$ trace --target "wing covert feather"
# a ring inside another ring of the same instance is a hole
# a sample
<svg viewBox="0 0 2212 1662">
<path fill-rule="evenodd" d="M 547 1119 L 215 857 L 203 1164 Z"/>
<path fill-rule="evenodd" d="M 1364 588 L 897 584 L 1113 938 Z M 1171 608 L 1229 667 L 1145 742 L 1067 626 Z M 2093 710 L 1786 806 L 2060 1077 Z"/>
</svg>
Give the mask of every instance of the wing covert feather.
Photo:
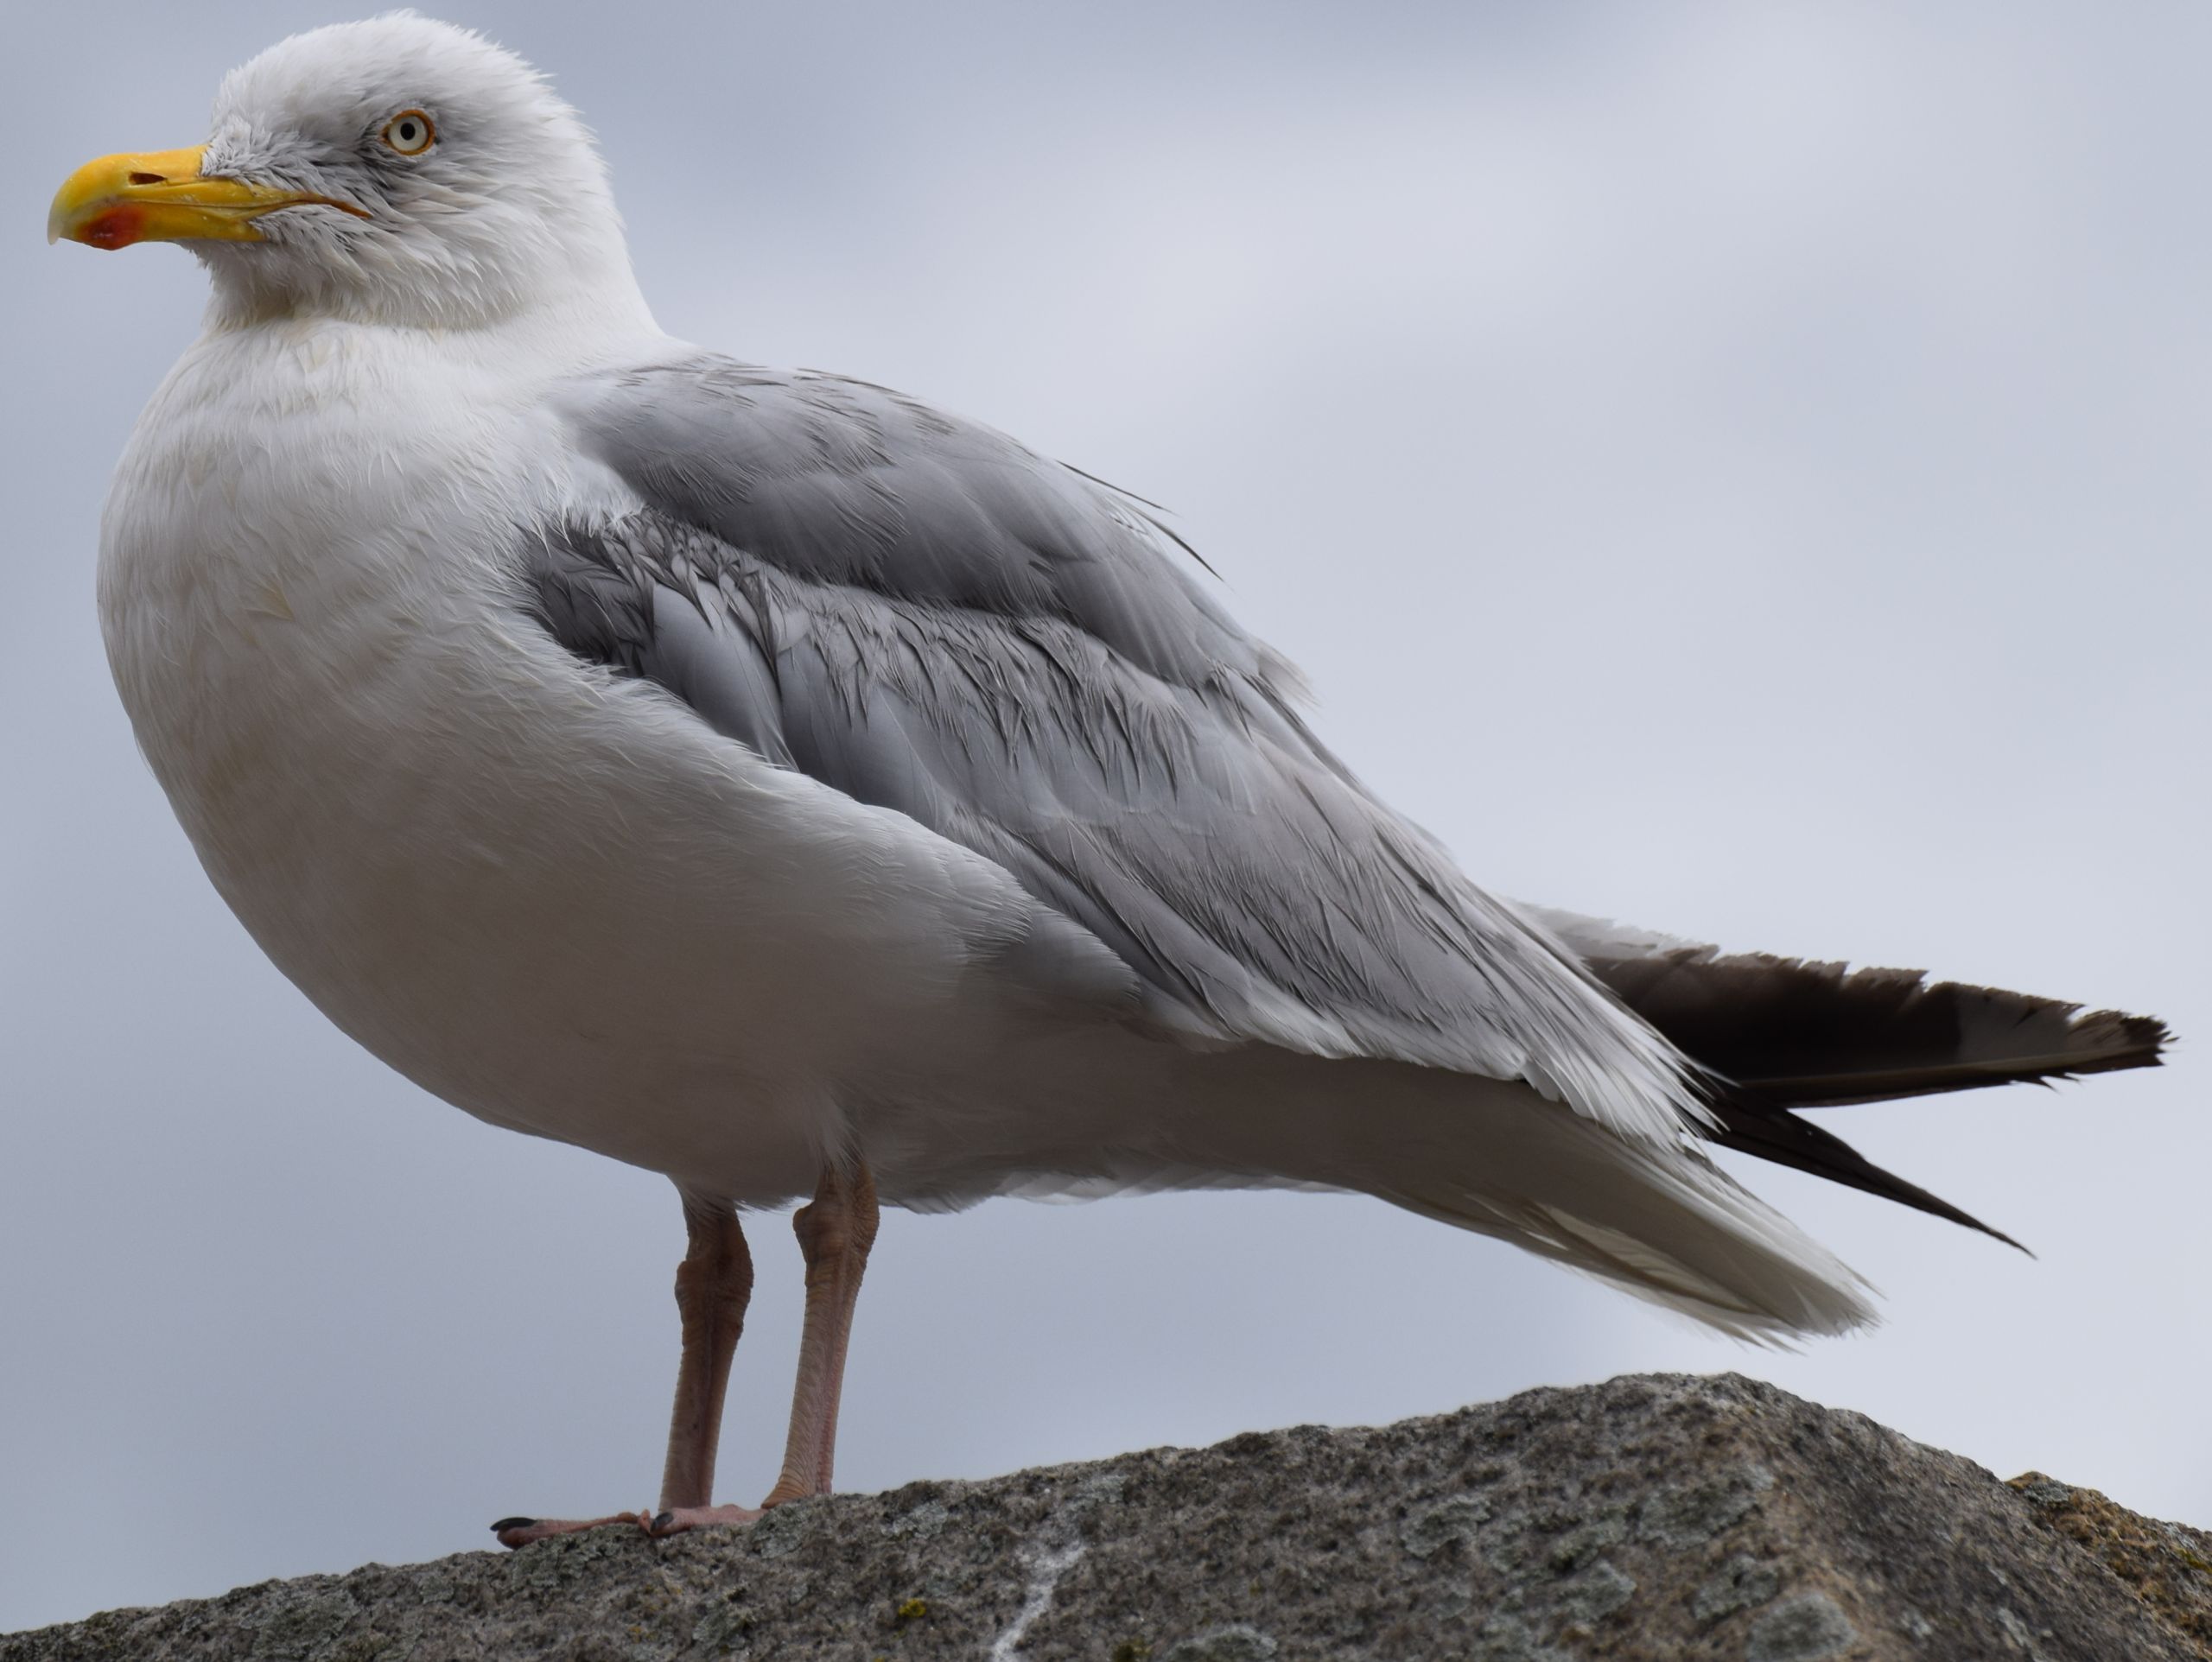
<svg viewBox="0 0 2212 1662">
<path fill-rule="evenodd" d="M 1090 929 L 1140 974 L 1160 1023 L 1221 1042 L 1261 1041 L 1325 1056 L 1387 1057 L 1529 1082 L 1630 1135 L 1671 1139 L 1702 1113 L 1677 1053 L 1528 922 L 1465 881 L 1432 841 L 1379 804 L 1312 735 L 1294 710 L 1294 671 L 1236 626 L 1176 559 L 1147 506 L 997 434 L 878 388 L 836 377 L 763 370 L 706 356 L 576 384 L 563 408 L 580 442 L 636 493 L 636 507 L 533 528 L 522 546 L 538 616 L 574 651 L 660 683 L 721 733 L 869 804 L 890 808 L 999 863 L 1033 895 Z"/>
</svg>

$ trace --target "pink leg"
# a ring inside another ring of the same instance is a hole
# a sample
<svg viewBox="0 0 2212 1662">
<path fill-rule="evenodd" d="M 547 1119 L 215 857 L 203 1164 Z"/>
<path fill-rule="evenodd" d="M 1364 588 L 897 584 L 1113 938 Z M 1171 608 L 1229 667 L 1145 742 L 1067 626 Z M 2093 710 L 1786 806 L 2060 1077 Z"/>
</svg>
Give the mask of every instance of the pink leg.
<svg viewBox="0 0 2212 1662">
<path fill-rule="evenodd" d="M 675 1278 L 681 1324 L 682 1348 L 658 1515 L 629 1512 L 592 1519 L 505 1519 L 492 1527 L 501 1544 L 516 1548 L 550 1536 L 616 1524 L 642 1526 L 651 1534 L 671 1533 L 707 1522 L 749 1522 L 758 1512 L 709 1505 L 721 1421 L 731 1363 L 753 1285 L 753 1265 L 737 1217 L 727 1202 L 683 1196 L 689 1247 Z"/>
<path fill-rule="evenodd" d="M 682 1326 L 682 1354 L 660 1497 L 662 1509 L 702 1507 L 709 1503 L 728 1380 L 753 1282 L 753 1263 L 734 1210 L 722 1202 L 700 1202 L 687 1196 L 685 1207 L 690 1247 L 677 1272 L 677 1295 Z"/>
<path fill-rule="evenodd" d="M 830 1492 L 842 1380 L 855 1301 L 879 1220 L 874 1184 L 866 1168 L 856 1164 L 850 1176 L 833 1166 L 823 1170 L 813 1203 L 794 1214 L 793 1224 L 806 1262 L 806 1298 L 803 1333 L 785 1462 L 779 1481 L 763 1503 L 763 1511 L 788 1500 Z"/>
</svg>

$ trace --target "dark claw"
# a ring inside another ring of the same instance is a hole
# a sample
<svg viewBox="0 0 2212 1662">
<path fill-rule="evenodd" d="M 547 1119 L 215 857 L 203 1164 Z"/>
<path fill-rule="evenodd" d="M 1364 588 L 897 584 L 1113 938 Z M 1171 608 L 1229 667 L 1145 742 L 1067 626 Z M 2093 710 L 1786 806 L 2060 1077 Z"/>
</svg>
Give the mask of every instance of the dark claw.
<svg viewBox="0 0 2212 1662">
<path fill-rule="evenodd" d="M 672 1511 L 663 1511 L 657 1515 L 652 1521 L 652 1528 L 655 1533 L 664 1528 L 674 1520 Z"/>
<path fill-rule="evenodd" d="M 528 1528 L 534 1526 L 537 1519 L 527 1517 L 509 1517 L 497 1521 L 489 1527 L 497 1535 L 511 1529 Z"/>
</svg>

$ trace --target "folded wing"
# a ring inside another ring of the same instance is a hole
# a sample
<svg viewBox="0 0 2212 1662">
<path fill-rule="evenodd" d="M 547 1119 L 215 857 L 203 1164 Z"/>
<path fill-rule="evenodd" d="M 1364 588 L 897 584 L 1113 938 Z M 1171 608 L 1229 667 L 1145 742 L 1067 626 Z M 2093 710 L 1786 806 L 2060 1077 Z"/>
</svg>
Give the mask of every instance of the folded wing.
<svg viewBox="0 0 2212 1662">
<path fill-rule="evenodd" d="M 1466 882 L 1431 841 L 1377 802 L 1313 738 L 1292 708 L 1295 677 L 1282 660 L 1239 630 L 1190 575 L 1147 505 L 1004 438 L 884 390 L 829 376 L 765 371 L 702 355 L 575 383 L 561 407 L 576 442 L 622 482 L 613 504 L 524 530 L 524 574 L 538 617 L 574 652 L 659 683 L 726 736 L 869 804 L 893 809 L 990 860 L 1119 954 L 1142 980 L 1155 1022 L 1203 1043 L 1263 1042 L 1320 1056 L 1374 1056 L 1519 1080 L 1630 1136 L 1670 1143 L 1704 1112 L 1674 1050 L 1515 912 Z"/>
</svg>

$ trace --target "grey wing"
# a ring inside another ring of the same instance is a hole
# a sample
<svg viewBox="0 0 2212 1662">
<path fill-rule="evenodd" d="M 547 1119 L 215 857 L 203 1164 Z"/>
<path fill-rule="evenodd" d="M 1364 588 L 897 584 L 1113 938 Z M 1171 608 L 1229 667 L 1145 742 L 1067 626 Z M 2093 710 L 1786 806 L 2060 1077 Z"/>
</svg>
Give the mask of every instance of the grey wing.
<svg viewBox="0 0 2212 1662">
<path fill-rule="evenodd" d="M 1240 630 L 1180 564 L 1147 505 L 989 431 L 866 384 L 701 357 L 574 384 L 562 404 L 576 441 L 635 493 L 622 509 L 531 528 L 525 571 L 540 618 L 572 651 L 660 683 L 723 734 L 869 804 L 893 809 L 1001 865 L 1033 895 L 1086 928 L 1137 972 L 1158 1024 L 1216 1042 L 1261 1041 L 1324 1056 L 1380 1056 L 1528 1082 L 1619 1130 L 1669 1139 L 1701 1113 L 1678 1054 L 1532 924 L 1466 882 L 1431 841 L 1382 807 L 1314 739 L 1294 711 L 1288 665 Z"/>
</svg>

